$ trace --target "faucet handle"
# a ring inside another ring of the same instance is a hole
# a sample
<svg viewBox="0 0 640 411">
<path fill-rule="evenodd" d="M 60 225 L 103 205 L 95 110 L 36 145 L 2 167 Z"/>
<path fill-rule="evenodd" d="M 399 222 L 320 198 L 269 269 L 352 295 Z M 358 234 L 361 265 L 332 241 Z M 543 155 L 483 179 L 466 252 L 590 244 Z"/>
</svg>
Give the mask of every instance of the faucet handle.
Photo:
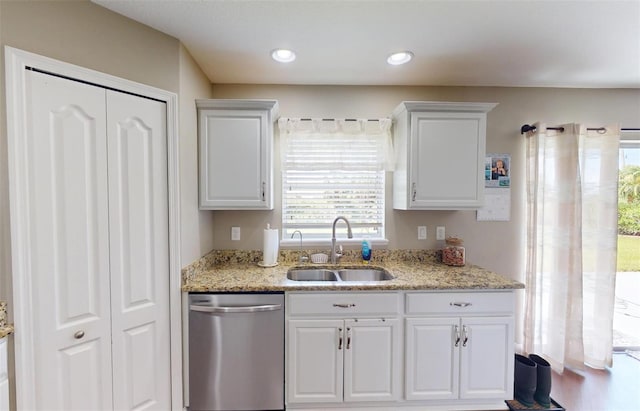
<svg viewBox="0 0 640 411">
<path fill-rule="evenodd" d="M 341 245 L 338 246 L 338 250 L 335 254 L 335 257 L 337 263 L 339 260 L 343 255 L 343 246 Z"/>
</svg>

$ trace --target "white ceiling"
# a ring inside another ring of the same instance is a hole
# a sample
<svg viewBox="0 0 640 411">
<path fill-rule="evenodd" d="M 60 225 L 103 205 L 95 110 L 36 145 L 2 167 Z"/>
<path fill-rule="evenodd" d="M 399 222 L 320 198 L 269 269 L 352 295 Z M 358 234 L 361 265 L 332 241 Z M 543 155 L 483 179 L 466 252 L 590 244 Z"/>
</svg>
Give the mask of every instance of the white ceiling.
<svg viewBox="0 0 640 411">
<path fill-rule="evenodd" d="M 191 53 L 212 83 L 293 84 L 519 86 L 602 88 L 640 88 L 640 0 L 579 0 L 565 1 L 543 0 L 447 0 L 199 0 L 92 0 L 93 2 L 179 39 Z M 287 65 L 271 61 L 270 50 L 281 47 L 296 50 L 299 59 Z M 408 49 L 415 53 L 415 59 L 405 66 L 390 66 L 385 62 L 389 53 Z"/>
</svg>

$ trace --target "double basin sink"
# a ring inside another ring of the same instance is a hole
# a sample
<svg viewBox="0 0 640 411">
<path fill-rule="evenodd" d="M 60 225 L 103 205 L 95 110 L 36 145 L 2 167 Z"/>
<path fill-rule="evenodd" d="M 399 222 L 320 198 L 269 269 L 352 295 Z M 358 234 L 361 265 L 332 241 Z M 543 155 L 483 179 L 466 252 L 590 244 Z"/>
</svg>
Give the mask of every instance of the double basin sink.
<svg viewBox="0 0 640 411">
<path fill-rule="evenodd" d="M 301 281 L 358 282 L 381 281 L 388 281 L 394 278 L 389 272 L 381 268 L 374 267 L 366 268 L 302 268 L 291 268 L 287 273 L 288 280 Z"/>
</svg>

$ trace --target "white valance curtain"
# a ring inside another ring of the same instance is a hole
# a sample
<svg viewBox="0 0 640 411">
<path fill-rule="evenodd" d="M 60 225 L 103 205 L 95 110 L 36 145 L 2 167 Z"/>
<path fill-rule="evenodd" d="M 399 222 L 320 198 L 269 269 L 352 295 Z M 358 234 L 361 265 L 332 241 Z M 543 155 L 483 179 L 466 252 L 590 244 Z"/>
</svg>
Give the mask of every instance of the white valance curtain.
<svg viewBox="0 0 640 411">
<path fill-rule="evenodd" d="M 546 129 L 544 125 L 536 124 L 536 130 L 527 134 L 526 153 L 527 218 L 526 283 L 524 351 L 543 355 L 557 371 L 567 366 L 583 368 L 585 364 L 597 369 L 612 365 L 612 328 L 615 293 L 617 230 L 617 198 L 619 127 L 606 127 L 605 131 L 588 130 L 579 124 L 563 124 L 564 131 Z"/>
<path fill-rule="evenodd" d="M 282 156 L 283 168 L 291 168 L 312 170 L 316 169 L 347 170 L 365 167 L 375 170 L 393 171 L 395 159 L 393 148 L 391 134 L 392 119 L 384 118 L 375 120 L 361 119 L 314 119 L 280 118 L 279 125 L 281 144 L 281 153 L 289 153 Z M 309 161 L 309 155 L 313 156 L 316 161 Z M 356 158 L 354 153 L 360 153 Z"/>
</svg>

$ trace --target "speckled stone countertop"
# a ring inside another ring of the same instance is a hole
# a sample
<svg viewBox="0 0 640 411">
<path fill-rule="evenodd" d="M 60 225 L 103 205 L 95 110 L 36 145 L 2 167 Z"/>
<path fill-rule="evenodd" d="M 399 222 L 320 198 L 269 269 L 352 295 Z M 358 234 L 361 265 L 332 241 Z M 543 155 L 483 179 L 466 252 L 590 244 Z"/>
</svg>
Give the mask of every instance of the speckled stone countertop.
<svg viewBox="0 0 640 411">
<path fill-rule="evenodd" d="M 7 324 L 7 303 L 4 301 L 0 301 L 0 338 L 3 338 L 10 334 L 14 333 L 14 328 L 13 324 Z"/>
<path fill-rule="evenodd" d="M 257 263 L 262 259 L 261 251 L 251 251 L 215 250 L 182 270 L 183 283 L 182 290 L 186 292 L 294 291 L 347 291 L 370 290 L 461 290 L 466 289 L 479 290 L 514 289 L 524 288 L 523 284 L 477 266 L 470 264 L 460 267 L 451 267 L 438 262 L 438 252 L 434 250 L 374 250 L 374 259 L 366 266 L 359 259 L 359 251 L 347 250 L 340 264 L 336 266 L 325 264 L 297 263 L 298 252 L 284 250 L 280 252 L 278 266 L 267 268 L 260 267 Z M 285 278 L 289 268 L 300 266 L 315 268 L 379 267 L 385 269 L 395 277 L 393 280 L 374 282 L 294 281 Z"/>
<path fill-rule="evenodd" d="M 14 326 L 11 324 L 9 324 L 3 327 L 0 327 L 0 338 L 3 338 L 13 333 L 14 331 Z"/>
</svg>

